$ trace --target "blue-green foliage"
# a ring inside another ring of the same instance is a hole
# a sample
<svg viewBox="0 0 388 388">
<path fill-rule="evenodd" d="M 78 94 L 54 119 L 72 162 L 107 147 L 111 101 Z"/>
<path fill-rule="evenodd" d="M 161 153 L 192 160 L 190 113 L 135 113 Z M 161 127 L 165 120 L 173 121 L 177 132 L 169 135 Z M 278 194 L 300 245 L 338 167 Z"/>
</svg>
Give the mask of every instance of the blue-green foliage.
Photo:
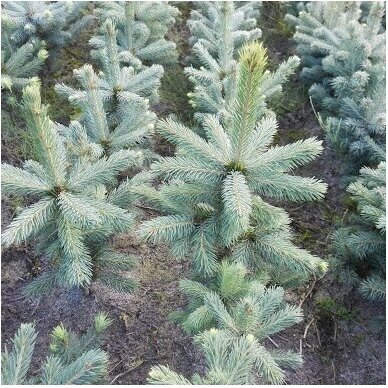
<svg viewBox="0 0 388 388">
<path fill-rule="evenodd" d="M 20 385 L 25 384 L 34 385 L 39 384 L 50 385 L 96 384 L 101 383 L 107 372 L 108 357 L 106 353 L 99 348 L 103 331 L 112 323 L 105 314 L 101 313 L 94 318 L 94 326 L 88 329 L 84 335 L 78 336 L 74 333 L 65 329 L 62 325 L 55 327 L 51 335 L 50 351 L 40 369 L 39 375 L 30 372 L 30 367 L 37 337 L 34 324 L 22 324 L 13 338 L 13 347 L 10 353 L 6 350 L 1 356 L 1 382 L 5 385 Z"/>
<path fill-rule="evenodd" d="M 43 1 L 4 1 L 2 4 L 2 13 L 14 21 L 14 28 L 9 38 L 16 44 L 23 44 L 31 40 L 43 40 L 48 44 L 49 48 L 55 48 L 67 45 L 78 36 L 81 31 L 92 21 L 92 15 L 82 16 L 82 11 L 88 3 L 80 1 L 55 1 L 51 2 Z"/>
<path fill-rule="evenodd" d="M 354 182 L 349 185 L 348 190 L 352 199 L 357 204 L 357 213 L 352 216 L 350 224 L 337 230 L 333 236 L 335 252 L 341 266 L 345 268 L 347 279 L 358 285 L 362 294 L 369 299 L 381 301 L 385 300 L 386 290 L 386 194 L 386 162 L 381 162 L 376 169 L 363 167 L 360 171 L 360 177 Z"/>
<path fill-rule="evenodd" d="M 26 160 L 22 168 L 17 168 L 8 164 L 3 164 L 1 178 L 4 192 L 25 196 L 33 196 L 34 202 L 15 217 L 2 234 L 2 242 L 4 246 L 18 245 L 29 239 L 37 241 L 37 252 L 46 256 L 49 261 L 49 269 L 29 285 L 27 293 L 36 296 L 55 286 L 86 286 L 102 271 L 101 281 L 113 285 L 108 276 L 118 277 L 112 271 L 128 270 L 133 267 L 133 259 L 111 251 L 107 246 L 109 237 L 119 232 L 127 231 L 133 225 L 134 215 L 120 207 L 131 201 L 130 195 L 123 200 L 119 193 L 125 188 L 127 193 L 138 177 L 134 177 L 111 192 L 111 185 L 115 183 L 119 173 L 128 168 L 138 166 L 142 163 L 142 155 L 135 151 L 121 150 L 93 161 L 87 158 L 75 158 L 67 148 L 56 127 L 47 114 L 47 107 L 41 104 L 39 85 L 26 86 L 23 92 L 23 107 L 28 127 L 32 133 L 37 160 Z M 126 292 L 134 287 L 133 279 L 122 278 L 128 281 Z M 122 292 L 125 288 L 121 282 L 117 288 Z M 82 130 L 78 122 L 75 126 Z"/>
<path fill-rule="evenodd" d="M 304 67 L 301 73 L 301 79 L 311 85 L 309 92 L 315 105 L 323 117 L 323 125 L 331 142 L 349 159 L 353 167 L 368 165 L 372 166 L 385 159 L 385 32 L 381 22 L 385 11 L 383 2 L 373 2 L 362 14 L 361 2 L 312 2 L 307 5 L 305 11 L 300 12 L 298 17 L 287 15 L 288 21 L 296 26 L 295 40 Z"/>
<path fill-rule="evenodd" d="M 147 202 L 165 214 L 142 224 L 139 232 L 142 237 L 151 241 L 169 243 L 175 256 L 191 256 L 196 280 L 183 279 L 179 285 L 189 298 L 187 310 L 174 312 L 171 317 L 190 333 L 198 333 L 195 339 L 205 353 L 206 365 L 204 376 L 194 375 L 190 380 L 165 366 L 157 365 L 151 369 L 148 381 L 153 384 L 253 384 L 261 382 L 280 384 L 285 381 L 283 368 L 294 368 L 301 364 L 300 354 L 267 349 L 260 343 L 273 334 L 300 321 L 301 309 L 285 304 L 282 287 L 263 287 L 276 271 L 294 276 L 317 274 L 326 270 L 326 262 L 293 245 L 289 219 L 286 212 L 265 202 L 264 197 L 295 201 L 316 200 L 322 198 L 327 186 L 318 180 L 288 174 L 295 168 L 315 158 L 322 150 L 321 143 L 314 138 L 283 146 L 270 147 L 277 130 L 277 123 L 273 113 L 266 108 L 264 90 L 281 90 L 281 85 L 297 64 L 299 59 L 284 64 L 281 72 L 270 75 L 266 71 L 267 61 L 266 50 L 255 41 L 241 49 L 239 61 L 234 61 L 232 53 L 228 52 L 234 74 L 227 74 L 236 80 L 227 84 L 230 92 L 220 95 L 219 105 L 215 102 L 209 114 L 204 104 L 198 107 L 204 136 L 170 118 L 158 122 L 157 131 L 177 147 L 176 156 L 161 158 L 151 166 L 151 172 L 164 180 L 159 188 L 139 186 L 139 192 Z M 220 75 L 217 60 L 197 41 L 197 45 L 209 64 L 209 70 L 192 68 L 187 72 L 198 75 L 194 97 L 199 101 L 217 84 Z M 233 4 L 208 5 L 224 24 L 233 13 Z M 220 48 L 228 38 L 227 34 L 218 41 Z"/>
<path fill-rule="evenodd" d="M 19 91 L 25 86 L 33 82 L 39 82 L 37 75 L 49 53 L 45 50 L 44 42 L 33 40 L 23 44 L 15 42 L 12 38 L 12 32 L 15 27 L 15 20 L 6 15 L 2 14 L 1 33 L 2 37 L 1 42 L 1 89 L 6 89 L 12 92 Z"/>
<path fill-rule="evenodd" d="M 257 19 L 260 14 L 259 10 L 261 3 L 259 0 L 254 2 L 199 2 L 195 4 L 196 9 L 191 12 L 190 18 L 187 23 L 191 33 L 189 42 L 193 47 L 198 43 L 204 47 L 212 57 L 220 60 L 228 61 L 232 58 L 237 56 L 239 49 L 246 43 L 261 37 L 261 30 L 256 27 Z"/>
<path fill-rule="evenodd" d="M 256 18 L 259 13 L 258 8 L 261 2 L 249 2 L 245 4 L 229 2 L 198 2 L 196 10 L 192 10 L 188 25 L 192 34 L 189 41 L 193 46 L 191 61 L 195 67 L 191 66 L 186 68 L 185 72 L 194 85 L 194 92 L 189 94 L 190 102 L 196 111 L 195 116 L 200 122 L 204 113 L 218 114 L 222 118 L 226 114 L 227 106 L 233 99 L 236 88 L 236 68 L 237 64 L 235 59 L 238 55 L 238 51 L 244 43 L 255 40 L 261 36 L 261 30 L 256 28 Z"/>
<path fill-rule="evenodd" d="M 262 273 L 256 273 L 257 279 L 250 280 L 247 270 L 243 264 L 224 261 L 219 264 L 218 269 L 214 276 L 203 283 L 186 279 L 180 280 L 180 288 L 189 298 L 188 311 L 178 318 L 184 329 L 191 333 L 197 333 L 215 326 L 228 329 L 236 335 L 243 333 L 251 333 L 260 341 L 292 324 L 299 322 L 301 315 L 300 309 L 288 306 L 283 300 L 284 292 L 281 287 L 264 287 L 266 275 Z"/>
<path fill-rule="evenodd" d="M 145 66 L 152 64 L 167 64 L 175 62 L 177 59 L 176 44 L 165 39 L 169 27 L 175 22 L 175 18 L 179 15 L 178 9 L 170 5 L 166 2 L 157 2 L 121 1 L 115 2 L 111 2 L 99 2 L 96 12 L 101 22 L 111 19 L 117 25 L 117 39 L 120 55 L 123 62 L 132 67 L 137 71 Z"/>
<path fill-rule="evenodd" d="M 292 245 L 288 216 L 282 211 L 263 202 L 264 197 L 290 201 L 309 201 L 321 199 L 326 191 L 326 184 L 314 178 L 304 178 L 289 174 L 293 169 L 314 159 L 322 150 L 321 143 L 313 138 L 283 146 L 270 147 L 277 130 L 277 121 L 265 108 L 261 87 L 266 65 L 266 54 L 262 46 L 255 42 L 243 50 L 240 58 L 236 96 L 228 111 L 228 118 L 223 125 L 216 115 L 204 115 L 203 127 L 207 140 L 197 135 L 194 131 L 171 119 L 161 120 L 158 126 L 158 132 L 177 146 L 177 156 L 162 158 L 151 166 L 151 170 L 166 181 L 158 191 L 152 188 L 143 191 L 145 198 L 157 208 L 166 214 L 144 223 L 139 232 L 144 238 L 157 242 L 163 241 L 172 245 L 173 252 L 178 255 L 190 255 L 197 273 L 207 276 L 212 275 L 216 269 L 218 259 L 229 250 L 235 260 L 242 261 L 251 267 L 259 267 L 264 263 L 299 273 L 309 274 L 322 271 L 324 265 L 320 259 Z"/>
<path fill-rule="evenodd" d="M 300 308 L 289 305 L 284 301 L 284 290 L 279 287 L 273 287 L 265 288 L 262 284 L 263 279 L 257 280 L 249 280 L 245 267 L 241 264 L 235 264 L 224 261 L 220 264 L 218 273 L 206 284 L 186 279 L 181 280 L 180 286 L 189 298 L 188 312 L 174 313 L 186 331 L 193 333 L 201 333 L 194 338 L 204 351 L 207 364 L 205 377 L 193 376 L 192 384 L 254 384 L 258 382 L 277 384 L 284 383 L 284 369 L 294 369 L 302 364 L 300 355 L 291 351 L 287 351 L 268 349 L 262 344 L 263 340 L 276 333 L 301 321 L 302 317 Z M 168 384 L 188 384 L 187 380 L 161 365 L 152 368 L 148 378 L 151 383 Z"/>
<path fill-rule="evenodd" d="M 148 380 L 149 384 L 178 385 L 253 385 L 259 382 L 266 384 L 270 383 L 279 384 L 284 383 L 282 372 L 279 365 L 287 368 L 291 368 L 300 363 L 300 357 L 296 354 L 291 352 L 273 351 L 270 353 L 262 346 L 258 342 L 251 334 L 244 334 L 237 338 L 234 338 L 229 331 L 212 328 L 194 337 L 195 342 L 199 345 L 204 353 L 206 364 L 205 375 L 203 376 L 196 374 L 189 380 L 183 376 L 173 371 L 168 367 L 161 365 L 153 366 L 150 372 Z"/>
<path fill-rule="evenodd" d="M 193 339 L 203 351 L 206 362 L 205 374 L 203 377 L 197 374 L 193 375 L 191 380 L 173 371 L 167 366 L 159 365 L 152 367 L 147 380 L 149 384 L 168 385 L 234 385 L 253 384 L 254 382 L 252 371 L 255 366 L 256 361 L 255 356 L 261 349 L 251 334 L 247 336 L 243 335 L 237 340 L 231 337 L 227 331 L 217 329 L 213 328 L 198 335 Z"/>
<path fill-rule="evenodd" d="M 149 110 L 149 103 L 157 100 L 157 92 L 163 72 L 162 66 L 157 65 L 137 70 L 130 66 L 123 66 L 123 59 L 117 44 L 117 33 L 114 23 L 108 19 L 101 28 L 104 35 L 90 39 L 91 46 L 100 48 L 96 51 L 102 70 L 97 75 L 91 65 L 85 65 L 80 69 L 74 71 L 75 76 L 81 86 L 81 89 L 75 89 L 59 83 L 55 88 L 58 94 L 65 98 L 81 110 L 80 123 L 84 126 L 86 135 L 84 144 L 96 150 L 96 156 L 107 155 L 118 150 L 127 148 L 136 149 L 148 138 L 153 128 L 156 115 Z M 73 148 L 77 148 L 79 142 L 72 134 L 72 129 L 70 126 L 66 132 L 69 142 L 73 144 Z M 82 154 L 82 149 L 77 151 L 77 155 Z"/>
<path fill-rule="evenodd" d="M 141 167 L 148 152 L 139 149 L 149 134 L 156 116 L 149 110 L 149 99 L 155 100 L 163 68 L 158 65 L 136 70 L 132 67 L 122 65 L 115 26 L 111 20 L 107 20 L 102 27 L 103 37 L 92 39 L 91 43 L 99 47 L 98 56 L 102 70 L 97 76 L 91 65 L 85 65 L 74 73 L 81 86 L 79 90 L 63 85 L 56 85 L 57 92 L 79 108 L 81 114 L 78 121 L 73 121 L 67 126 L 51 122 L 47 116 L 45 107 L 41 106 L 39 93 L 34 89 L 26 90 L 25 103 L 32 128 L 36 131 L 39 166 L 27 161 L 25 166 L 45 186 L 35 191 L 40 197 L 40 201 L 20 214 L 3 233 L 4 245 L 19 244 L 32 236 L 39 241 L 37 249 L 49 258 L 51 269 L 33 282 L 28 288 L 28 292 L 34 295 L 56 285 L 69 286 L 86 286 L 95 278 L 118 291 L 129 292 L 136 285 L 134 281 L 115 273 L 119 271 L 127 271 L 133 267 L 134 259 L 107 249 L 108 237 L 120 232 L 128 231 L 133 224 L 134 218 L 132 205 L 139 195 L 132 192 L 132 188 L 150 181 L 147 173 L 140 173 L 117 186 L 118 173 Z M 3 173 L 4 187 L 11 189 L 23 184 L 24 170 L 19 171 L 19 182 L 10 182 L 14 167 L 6 166 Z M 22 195 L 30 194 L 27 189 L 20 191 Z M 126 212 L 122 207 L 131 207 L 131 213 Z"/>
<path fill-rule="evenodd" d="M 111 19 L 107 19 L 102 26 L 101 31 L 103 35 L 91 38 L 90 45 L 96 50 L 93 50 L 94 56 L 99 61 L 103 79 L 108 85 L 110 94 L 113 95 L 118 92 L 124 91 L 128 94 L 137 94 L 143 97 L 151 98 L 151 102 L 157 101 L 157 89 L 159 85 L 161 76 L 163 75 L 163 68 L 161 65 L 153 64 L 149 67 L 143 67 L 141 70 L 131 66 L 124 66 L 127 61 L 117 42 L 118 31 L 115 24 Z M 129 99 L 128 103 L 132 103 Z"/>
<path fill-rule="evenodd" d="M 286 11 L 288 15 L 296 17 L 298 16 L 300 12 L 305 11 L 306 11 L 306 5 L 309 3 L 306 1 L 287 1 L 289 2 L 285 2 Z"/>
</svg>

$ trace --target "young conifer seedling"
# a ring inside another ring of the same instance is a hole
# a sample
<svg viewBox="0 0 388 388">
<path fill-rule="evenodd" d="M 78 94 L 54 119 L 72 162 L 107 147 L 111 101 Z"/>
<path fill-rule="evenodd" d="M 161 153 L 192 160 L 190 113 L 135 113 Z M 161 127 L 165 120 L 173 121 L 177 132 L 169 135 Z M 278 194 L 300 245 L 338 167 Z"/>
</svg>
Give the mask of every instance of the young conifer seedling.
<svg viewBox="0 0 388 388">
<path fill-rule="evenodd" d="M 85 65 L 80 69 L 74 71 L 75 78 L 81 84 L 81 89 L 74 89 L 63 84 L 57 84 L 55 88 L 59 95 L 66 98 L 72 104 L 81 110 L 80 123 L 84 126 L 86 134 L 85 145 L 89 140 L 90 146 L 101 150 L 100 155 L 109 155 L 113 152 L 128 148 L 137 149 L 146 140 L 154 126 L 155 114 L 149 110 L 150 99 L 155 102 L 157 96 L 157 92 L 164 69 L 159 65 L 155 65 L 136 72 L 133 67 L 122 66 L 122 56 L 119 52 L 116 40 L 117 31 L 112 21 L 108 19 L 102 26 L 103 36 L 92 38 L 90 43 L 97 48 L 98 58 L 103 70 L 97 75 L 91 65 Z M 73 128 L 63 128 L 63 133 L 72 136 Z M 76 149 L 76 145 L 70 138 L 70 142 Z"/>
<path fill-rule="evenodd" d="M 104 313 L 99 313 L 94 320 L 94 326 L 87 331 L 84 335 L 78 336 L 74 333 L 65 329 L 62 325 L 55 327 L 51 335 L 51 341 L 49 346 L 50 352 L 40 369 L 40 375 L 31 375 L 30 366 L 33 356 L 37 335 L 34 324 L 22 324 L 15 335 L 11 352 L 5 351 L 1 356 L 1 382 L 5 385 L 20 385 L 24 384 L 33 385 L 64 385 L 99 384 L 106 375 L 108 359 L 107 354 L 99 348 L 102 333 L 111 323 Z"/>
<path fill-rule="evenodd" d="M 320 272 L 325 265 L 320 259 L 303 250 L 296 249 L 291 243 L 291 233 L 283 228 L 289 222 L 282 212 L 271 206 L 263 205 L 264 197 L 289 201 L 309 201 L 321 199 L 326 191 L 326 184 L 314 178 L 307 178 L 289 174 L 296 168 L 312 160 L 322 151 L 321 142 L 313 138 L 296 142 L 285 146 L 270 146 L 277 131 L 277 120 L 265 110 L 260 87 L 267 63 L 266 51 L 261 44 L 253 43 L 242 48 L 239 63 L 236 97 L 229 111 L 229 118 L 223 125 L 215 115 L 207 115 L 202 124 L 208 140 L 197 135 L 194 131 L 171 119 L 160 120 L 157 131 L 177 146 L 177 155 L 173 157 L 164 157 L 152 165 L 152 172 L 169 182 L 167 186 L 163 186 L 157 195 L 153 189 L 144 192 L 144 196 L 167 214 L 144 223 L 139 233 L 145 238 L 156 242 L 165 241 L 182 253 L 191 253 L 196 271 L 206 275 L 213 275 L 219 257 L 224 255 L 237 244 L 249 240 L 262 255 L 265 261 L 304 273 Z M 279 242 L 276 232 L 270 233 L 270 229 L 284 231 Z M 260 227 L 262 232 L 268 232 L 267 237 L 261 238 Z"/>
<path fill-rule="evenodd" d="M 253 335 L 249 334 L 242 334 L 238 339 L 232 337 L 229 331 L 212 328 L 196 336 L 194 340 L 200 347 L 204 353 L 206 364 L 205 375 L 201 376 L 197 374 L 193 375 L 190 380 L 183 376 L 175 372 L 166 366 L 160 365 L 154 366 L 149 373 L 148 383 L 152 384 L 175 385 L 247 385 L 262 383 L 266 384 L 270 383 L 279 384 L 284 383 L 283 377 L 279 372 L 280 368 L 274 360 L 276 356 L 267 358 L 262 356 L 265 350 L 255 339 Z M 284 358 L 283 366 L 286 367 L 293 364 L 295 357 Z M 260 378 L 256 373 L 260 372 Z M 273 356 L 278 352 L 274 351 Z"/>
<path fill-rule="evenodd" d="M 81 16 L 82 11 L 88 2 L 76 1 L 54 1 L 50 2 L 40 1 L 30 1 L 26 2 L 14 1 L 4 1 L 2 4 L 2 12 L 14 21 L 15 26 L 10 38 L 17 44 L 23 44 L 32 39 L 36 41 L 41 40 L 45 40 L 50 48 L 55 48 L 62 47 L 69 44 L 94 18 L 90 15 Z"/>
<path fill-rule="evenodd" d="M 15 21 L 8 16 L 2 14 L 1 19 L 2 38 L 1 43 L 2 54 L 1 59 L 1 89 L 6 89 L 12 92 L 19 91 L 27 85 L 33 82 L 39 82 L 37 75 L 48 56 L 48 53 L 43 42 L 33 40 L 23 44 L 16 44 L 12 38 L 11 34 L 15 25 Z"/>
<path fill-rule="evenodd" d="M 198 333 L 215 327 L 227 331 L 236 341 L 244 335 L 252 335 L 258 345 L 270 336 L 301 321 L 302 313 L 299 307 L 289 305 L 284 302 L 284 290 L 280 287 L 264 287 L 263 282 L 265 274 L 261 274 L 259 279 L 250 280 L 246 268 L 240 263 L 233 263 L 224 260 L 219 266 L 218 270 L 211 279 L 200 282 L 186 279 L 180 280 L 180 288 L 189 297 L 188 311 L 174 312 L 171 317 L 179 322 L 188 333 Z M 261 375 L 268 381 L 272 383 L 278 383 L 284 380 L 284 373 L 280 367 L 295 368 L 301 364 L 301 358 L 297 353 L 266 349 L 263 345 L 259 345 L 255 352 L 256 364 Z"/>
<path fill-rule="evenodd" d="M 163 67 L 158 64 L 153 64 L 149 67 L 141 69 L 136 69 L 132 66 L 126 66 L 125 55 L 120 50 L 118 43 L 118 31 L 116 25 L 111 19 L 107 19 L 102 26 L 101 31 L 103 35 L 92 37 L 89 42 L 93 48 L 92 54 L 99 62 L 101 66 L 101 74 L 103 79 L 108 85 L 108 91 L 113 97 L 115 93 L 122 91 L 129 95 L 134 94 L 144 97 L 149 98 L 154 102 L 157 98 L 157 89 L 160 84 L 160 79 L 163 74 Z"/>
<path fill-rule="evenodd" d="M 23 106 L 27 123 L 33 135 L 37 160 L 27 160 L 22 169 L 3 163 L 1 178 L 3 191 L 22 196 L 33 196 L 35 202 L 23 210 L 5 229 L 2 235 L 2 243 L 6 248 L 14 244 L 18 245 L 31 238 L 37 241 L 37 251 L 48 257 L 50 269 L 29 285 L 28 293 L 36 295 L 56 285 L 69 287 L 78 286 L 86 286 L 102 271 L 100 279 L 122 291 L 133 289 L 133 280 L 124 278 L 111 272 L 111 270 L 127 270 L 133 266 L 133 259 L 118 253 L 112 253 L 107 247 L 109 237 L 116 233 L 127 231 L 133 224 L 133 215 L 117 205 L 120 201 L 120 187 L 115 190 L 110 198 L 105 186 L 115 183 L 117 175 L 125 169 L 139 165 L 142 159 L 136 151 L 121 150 L 94 162 L 85 160 L 71 163 L 71 158 L 54 124 L 47 115 L 47 107 L 41 104 L 39 85 L 26 86 L 23 92 Z M 127 187 L 131 185 L 130 181 L 124 183 Z"/>
<path fill-rule="evenodd" d="M 348 281 L 358 286 L 361 292 L 367 299 L 381 301 L 386 300 L 386 254 L 386 162 L 381 162 L 375 170 L 365 167 L 361 169 L 359 178 L 354 182 L 350 184 L 347 190 L 357 205 L 357 214 L 352 217 L 349 225 L 337 230 L 333 236 L 334 249 L 340 265 L 346 269 Z M 363 267 L 368 276 L 360 276 Z"/>
<path fill-rule="evenodd" d="M 252 376 L 252 370 L 255 364 L 255 352 L 257 345 L 251 335 L 243 336 L 237 341 L 231 338 L 226 331 L 213 328 L 202 333 L 194 338 L 195 342 L 200 346 L 204 353 L 206 364 L 205 377 L 195 373 L 190 380 L 172 370 L 168 366 L 160 365 L 152 367 L 147 381 L 151 384 L 166 385 L 243 385 L 255 382 Z"/>
<path fill-rule="evenodd" d="M 117 37 L 118 41 L 120 56 L 126 64 L 132 67 L 137 71 L 152 64 L 165 64 L 174 63 L 177 59 L 176 44 L 165 39 L 169 27 L 175 22 L 175 18 L 179 15 L 179 10 L 175 7 L 170 5 L 166 2 L 160 2 L 146 1 L 142 2 L 134 1 L 121 1 L 119 2 L 104 2 L 100 3 L 96 11 L 102 23 L 110 19 L 117 25 L 118 33 Z"/>
<path fill-rule="evenodd" d="M 301 73 L 301 78 L 311 85 L 309 92 L 316 107 L 321 114 L 324 128 L 330 140 L 349 162 L 350 169 L 354 171 L 365 165 L 373 167 L 379 162 L 385 160 L 385 80 L 386 76 L 385 51 L 385 29 L 382 24 L 385 11 L 384 2 L 372 2 L 367 13 L 363 15 L 361 2 L 324 2 L 307 4 L 305 11 L 300 12 L 298 17 L 287 15 L 289 22 L 297 26 L 294 37 L 304 67 Z"/>
<path fill-rule="evenodd" d="M 220 52 L 220 46 L 230 44 L 229 48 L 232 56 L 237 56 L 239 49 L 246 43 L 261 37 L 261 31 L 257 26 L 257 20 L 260 15 L 261 1 L 241 2 L 210 2 L 199 2 L 195 4 L 195 10 L 191 11 L 190 18 L 187 23 L 191 33 L 189 42 L 193 47 L 198 43 L 205 47 L 212 57 L 217 58 Z"/>
<path fill-rule="evenodd" d="M 192 34 L 191 42 L 195 42 L 192 49 L 193 55 L 192 62 L 194 66 L 186 67 L 185 72 L 194 85 L 194 91 L 188 94 L 190 102 L 196 111 L 194 115 L 198 122 L 202 122 L 207 113 L 217 115 L 222 123 L 230 118 L 230 112 L 236 98 L 237 86 L 237 62 L 239 50 L 245 42 L 251 42 L 261 36 L 261 31 L 256 26 L 256 22 L 258 2 L 248 2 L 241 6 L 239 2 L 207 2 L 198 4 L 199 10 L 192 13 L 188 24 Z M 262 76 L 260 88 L 263 96 L 262 104 L 265 104 L 282 91 L 282 85 L 295 70 L 299 63 L 299 57 L 293 56 L 284 62 L 273 72 L 266 71 Z M 207 136 L 202 129 L 201 135 Z"/>
</svg>

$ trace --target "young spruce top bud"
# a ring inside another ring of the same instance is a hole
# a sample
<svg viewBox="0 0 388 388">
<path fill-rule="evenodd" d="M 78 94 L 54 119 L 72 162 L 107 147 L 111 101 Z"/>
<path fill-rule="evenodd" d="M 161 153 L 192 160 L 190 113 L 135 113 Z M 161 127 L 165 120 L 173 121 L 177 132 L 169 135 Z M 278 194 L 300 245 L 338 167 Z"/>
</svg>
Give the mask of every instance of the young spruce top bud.
<svg viewBox="0 0 388 388">
<path fill-rule="evenodd" d="M 245 66 L 252 72 L 259 72 L 263 74 L 266 68 L 268 60 L 267 55 L 267 51 L 265 47 L 263 47 L 262 43 L 256 42 L 252 42 L 247 44 L 240 50 L 239 61 L 241 65 Z"/>
</svg>

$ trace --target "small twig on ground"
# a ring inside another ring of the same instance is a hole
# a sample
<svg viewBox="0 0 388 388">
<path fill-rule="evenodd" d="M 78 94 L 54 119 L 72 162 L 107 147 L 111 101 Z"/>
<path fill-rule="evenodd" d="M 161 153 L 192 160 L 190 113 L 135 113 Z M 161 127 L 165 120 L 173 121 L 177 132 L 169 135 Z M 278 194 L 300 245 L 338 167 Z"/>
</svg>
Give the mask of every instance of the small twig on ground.
<svg viewBox="0 0 388 388">
<path fill-rule="evenodd" d="M 303 337 L 303 339 L 306 339 L 308 332 L 309 328 L 311 325 L 315 320 L 315 318 L 313 318 L 306 326 Z"/>
<path fill-rule="evenodd" d="M 279 345 L 272 339 L 268 336 L 267 338 L 271 341 L 271 343 L 277 347 L 278 349 L 279 347 Z"/>
<path fill-rule="evenodd" d="M 332 234 L 332 232 L 335 228 L 335 226 L 332 226 L 325 240 L 324 245 L 327 245 L 329 239 Z M 346 215 L 347 215 L 348 209 L 346 209 L 343 216 L 341 221 L 341 225 L 343 226 Z"/>
<path fill-rule="evenodd" d="M 86 59 L 82 57 L 70 49 L 65 47 L 64 50 L 65 51 L 69 54 L 78 59 L 83 61 Z"/>
<path fill-rule="evenodd" d="M 336 379 L 336 372 L 335 367 L 333 359 L 331 362 L 333 371 L 333 382 L 335 385 Z"/>
<path fill-rule="evenodd" d="M 109 374 L 119 366 L 123 361 L 123 359 L 119 361 L 108 373 Z"/>
<path fill-rule="evenodd" d="M 318 342 L 321 347 L 320 333 L 319 332 L 318 326 L 315 322 L 315 326 L 317 335 Z"/>
<path fill-rule="evenodd" d="M 326 246 L 330 237 L 331 236 L 333 231 L 335 228 L 335 226 L 332 226 L 330 229 L 329 233 L 327 235 L 324 243 L 322 244 Z"/>
<path fill-rule="evenodd" d="M 332 317 L 334 324 L 334 339 L 333 337 L 334 342 L 336 342 L 337 334 L 337 326 L 336 321 L 333 315 Z"/>
<path fill-rule="evenodd" d="M 302 357 L 303 351 L 302 350 L 303 346 L 302 343 L 303 339 L 301 337 L 300 340 L 300 347 L 299 352 Z"/>
<path fill-rule="evenodd" d="M 14 302 L 27 298 L 24 296 L 20 296 L 22 297 L 15 298 L 10 301 Z"/>
<path fill-rule="evenodd" d="M 315 277 L 312 285 L 310 289 L 303 298 L 299 304 L 299 308 L 301 308 L 301 307 L 305 301 L 312 292 L 315 286 L 317 280 Z"/>
<path fill-rule="evenodd" d="M 139 362 L 134 365 L 126 371 L 119 374 L 108 384 L 111 385 L 116 381 L 116 380 L 130 372 L 142 365 L 144 361 L 142 360 L 139 361 Z"/>
<path fill-rule="evenodd" d="M 289 339 L 286 338 L 278 334 L 277 335 L 278 337 L 283 340 L 289 342 Z"/>
<path fill-rule="evenodd" d="M 127 310 L 122 307 L 118 305 L 116 306 L 115 307 L 127 314 L 129 312 Z"/>
<path fill-rule="evenodd" d="M 362 325 L 356 321 L 353 321 L 353 322 L 362 328 L 365 332 L 369 333 L 369 331 Z"/>
<path fill-rule="evenodd" d="M 145 205 L 141 204 L 136 204 L 136 208 L 137 207 L 144 209 L 155 211 L 156 211 L 158 210 L 152 207 L 149 207 Z"/>
<path fill-rule="evenodd" d="M 140 296 L 142 297 L 147 294 L 150 290 L 150 288 L 146 288 L 146 289 L 142 295 Z"/>
<path fill-rule="evenodd" d="M 35 315 L 34 314 L 40 303 L 40 300 L 38 300 L 33 310 L 31 315 Z"/>
<path fill-rule="evenodd" d="M 346 209 L 343 216 L 341 223 L 342 227 L 343 226 L 346 215 L 347 215 L 348 209 Z"/>
<path fill-rule="evenodd" d="M 294 211 L 298 210 L 306 206 L 305 204 L 300 206 L 299 206 L 295 208 L 292 208 L 289 210 Z"/>
</svg>

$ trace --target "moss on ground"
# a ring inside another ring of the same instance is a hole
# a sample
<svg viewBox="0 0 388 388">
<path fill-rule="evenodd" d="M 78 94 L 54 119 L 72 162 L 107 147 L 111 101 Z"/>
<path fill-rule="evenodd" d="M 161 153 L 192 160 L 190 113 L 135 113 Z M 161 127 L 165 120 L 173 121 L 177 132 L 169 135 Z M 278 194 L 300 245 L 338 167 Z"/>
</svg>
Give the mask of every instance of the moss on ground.
<svg viewBox="0 0 388 388">
<path fill-rule="evenodd" d="M 316 314 L 319 320 L 323 320 L 332 319 L 333 315 L 337 318 L 345 321 L 354 319 L 357 314 L 357 312 L 353 310 L 350 310 L 343 305 L 337 301 L 330 297 L 321 298 L 316 300 Z"/>
<path fill-rule="evenodd" d="M 279 95 L 271 99 L 270 104 L 272 110 L 279 116 L 289 112 L 294 112 L 301 108 L 305 105 L 308 100 L 308 88 L 304 85 L 300 84 L 296 84 L 296 80 L 294 75 L 294 78 L 286 82 L 283 86 L 283 92 Z"/>
<path fill-rule="evenodd" d="M 72 120 L 76 120 L 81 114 L 81 110 L 75 107 L 68 102 L 64 100 L 58 96 L 55 90 L 55 85 L 51 85 L 42 89 L 41 96 L 44 103 L 48 105 L 48 113 L 50 117 L 53 121 L 59 122 L 65 124 Z"/>
<path fill-rule="evenodd" d="M 188 101 L 189 100 L 187 94 L 192 91 L 192 85 L 182 69 L 178 64 L 165 69 L 165 72 L 162 78 L 159 92 L 160 98 L 177 117 L 182 122 L 187 123 L 191 123 L 193 119 L 193 110 Z"/>
<path fill-rule="evenodd" d="M 162 279 L 164 283 L 171 281 L 176 280 L 176 275 L 172 272 L 170 267 L 167 262 L 163 262 L 157 263 L 151 261 L 145 260 L 139 268 L 140 274 L 141 279 L 144 284 L 152 284 L 158 282 Z M 157 293 L 159 292 L 154 292 L 155 295 L 158 294 L 158 298 L 164 297 Z M 172 257 L 171 260 L 175 260 Z"/>
<path fill-rule="evenodd" d="M 179 62 L 183 65 L 185 62 L 190 50 L 190 45 L 188 41 L 190 34 L 189 30 L 187 26 L 187 20 L 189 19 L 191 11 L 193 10 L 193 3 L 189 1 L 184 1 L 182 2 L 178 2 L 174 4 L 180 11 L 180 15 L 176 18 L 176 22 L 171 28 L 168 34 L 168 38 L 176 43 L 179 57 Z"/>
<path fill-rule="evenodd" d="M 89 25 L 79 36 L 77 40 L 70 45 L 51 52 L 49 56 L 48 61 L 41 75 L 42 86 L 41 90 L 43 103 L 49 105 L 48 113 L 53 121 L 57 121 L 66 124 L 71 120 L 77 119 L 81 113 L 79 109 L 75 107 L 55 93 L 55 84 L 61 83 L 78 88 L 77 82 L 74 78 L 73 73 L 75 69 L 79 69 L 86 64 L 94 64 L 90 54 L 89 39 L 96 33 L 98 25 L 96 22 Z"/>
<path fill-rule="evenodd" d="M 8 163 L 19 166 L 25 160 L 34 158 L 33 144 L 31 131 L 29 131 L 24 120 L 19 107 L 15 106 L 16 107 L 2 108 L 1 115 L 1 123 L 2 131 L 1 136 L 2 160 Z M 9 112 L 12 108 L 12 114 Z"/>
<path fill-rule="evenodd" d="M 268 37 L 271 36 L 273 40 L 274 37 L 291 38 L 293 33 L 293 30 L 285 20 L 285 16 L 287 12 L 287 5 L 285 2 L 269 1 L 264 1 L 260 10 L 260 20 L 261 22 L 260 27 L 266 30 L 264 34 Z"/>
</svg>

